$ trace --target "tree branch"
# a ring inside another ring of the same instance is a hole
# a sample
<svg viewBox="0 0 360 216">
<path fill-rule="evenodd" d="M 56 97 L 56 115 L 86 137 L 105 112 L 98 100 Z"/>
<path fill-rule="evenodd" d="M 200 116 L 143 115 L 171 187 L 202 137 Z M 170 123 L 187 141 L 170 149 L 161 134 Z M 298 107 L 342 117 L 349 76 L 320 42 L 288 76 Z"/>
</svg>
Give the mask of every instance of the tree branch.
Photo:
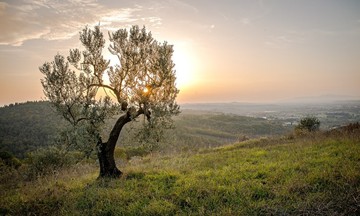
<svg viewBox="0 0 360 216">
<path fill-rule="evenodd" d="M 116 97 L 119 103 L 121 103 L 120 96 L 119 90 L 118 92 L 115 88 L 112 88 L 111 86 L 103 84 L 91 84 L 87 87 L 89 88 L 94 87 L 99 87 L 106 88 L 112 91 L 113 93 Z"/>
<path fill-rule="evenodd" d="M 111 145 L 115 146 L 121 131 L 124 125 L 129 122 L 136 118 L 140 115 L 145 113 L 143 109 L 141 108 L 137 111 L 135 113 L 131 113 L 131 107 L 126 114 L 123 115 L 119 117 L 112 130 L 111 130 L 109 138 L 107 142 L 110 147 Z"/>
</svg>

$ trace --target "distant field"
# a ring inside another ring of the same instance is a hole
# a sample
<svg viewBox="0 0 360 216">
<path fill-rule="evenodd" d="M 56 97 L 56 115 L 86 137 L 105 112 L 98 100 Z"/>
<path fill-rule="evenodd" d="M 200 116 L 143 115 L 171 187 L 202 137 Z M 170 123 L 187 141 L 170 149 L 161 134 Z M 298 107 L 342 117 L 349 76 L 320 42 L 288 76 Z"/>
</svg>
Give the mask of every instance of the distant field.
<svg viewBox="0 0 360 216">
<path fill-rule="evenodd" d="M 177 151 L 190 150 L 220 146 L 225 144 L 237 142 L 237 141 L 250 138 L 272 136 L 285 134 L 292 130 L 292 127 L 284 127 L 281 122 L 277 121 L 266 120 L 261 118 L 248 117 L 231 114 L 225 114 L 221 113 L 204 111 L 184 110 L 180 115 L 174 118 L 174 129 L 167 131 L 165 138 L 160 144 L 160 150 L 165 151 Z M 120 138 L 119 145 L 127 147 L 139 145 L 132 140 L 131 131 L 125 129 L 123 138 Z M 132 128 L 132 126 L 127 126 L 128 128 Z"/>
<path fill-rule="evenodd" d="M 300 118 L 307 116 L 315 116 L 320 119 L 322 129 L 328 129 L 360 121 L 360 100 L 338 100 L 329 101 L 315 100 L 300 102 L 266 103 L 224 103 L 184 104 L 181 108 L 186 109 L 208 111 L 234 114 L 243 116 L 264 118 L 281 122 L 286 125 L 296 124 Z"/>
</svg>

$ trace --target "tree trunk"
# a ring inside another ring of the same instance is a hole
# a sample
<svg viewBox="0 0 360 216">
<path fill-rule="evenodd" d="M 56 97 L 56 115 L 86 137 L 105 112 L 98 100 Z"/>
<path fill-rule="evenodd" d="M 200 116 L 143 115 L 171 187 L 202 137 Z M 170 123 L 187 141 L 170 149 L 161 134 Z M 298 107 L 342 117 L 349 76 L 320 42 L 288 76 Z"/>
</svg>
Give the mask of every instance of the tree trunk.
<svg viewBox="0 0 360 216">
<path fill-rule="evenodd" d="M 108 141 L 103 143 L 100 138 L 100 140 L 97 145 L 97 155 L 99 160 L 100 170 L 99 178 L 108 177 L 112 178 L 116 178 L 121 177 L 122 173 L 116 166 L 114 156 L 114 152 L 117 141 L 119 136 L 122 129 L 125 124 L 131 121 L 131 116 L 128 112 L 126 114 L 120 117 L 119 118 L 115 124 L 110 134 Z"/>
<path fill-rule="evenodd" d="M 100 170 L 99 178 L 105 177 L 109 177 L 116 178 L 121 176 L 123 174 L 122 173 L 116 166 L 114 156 L 114 150 L 111 149 L 107 143 L 99 143 L 97 147 L 98 149 L 97 155 L 99 160 Z"/>
</svg>

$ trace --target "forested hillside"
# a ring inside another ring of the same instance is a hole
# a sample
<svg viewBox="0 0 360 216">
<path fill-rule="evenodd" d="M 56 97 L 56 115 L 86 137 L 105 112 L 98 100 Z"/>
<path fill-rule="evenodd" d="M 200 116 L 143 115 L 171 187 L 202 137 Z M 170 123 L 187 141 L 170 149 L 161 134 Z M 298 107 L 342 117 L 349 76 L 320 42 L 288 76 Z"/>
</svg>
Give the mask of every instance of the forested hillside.
<svg viewBox="0 0 360 216">
<path fill-rule="evenodd" d="M 32 151 L 40 147 L 44 147 L 53 144 L 52 141 L 57 134 L 64 123 L 61 118 L 53 111 L 48 102 L 25 102 L 27 103 L 14 104 L 0 108 L 0 150 L 12 152 L 14 154 L 18 157 L 23 157 L 26 152 Z"/>
</svg>

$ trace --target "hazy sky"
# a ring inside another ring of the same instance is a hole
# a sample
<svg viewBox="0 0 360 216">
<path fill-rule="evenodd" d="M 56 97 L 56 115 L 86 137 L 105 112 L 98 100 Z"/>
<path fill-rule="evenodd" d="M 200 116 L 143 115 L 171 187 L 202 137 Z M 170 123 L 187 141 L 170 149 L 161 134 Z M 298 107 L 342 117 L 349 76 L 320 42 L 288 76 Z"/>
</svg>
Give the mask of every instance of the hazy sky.
<svg viewBox="0 0 360 216">
<path fill-rule="evenodd" d="M 160 42 L 165 40 L 174 45 L 175 52 L 174 59 L 176 65 L 180 94 L 178 98 L 179 103 L 194 102 L 228 102 L 232 101 L 271 102 L 292 98 L 333 94 L 360 97 L 360 0 L 224 0 L 220 1 L 198 0 L 162 0 L 158 1 L 134 0 L 123 1 L 79 0 L 10 0 L 0 2 L 0 105 L 31 100 L 41 100 L 43 96 L 40 80 L 42 75 L 37 68 L 46 61 L 52 61 L 56 53 L 67 55 L 70 48 L 80 47 L 79 32 L 85 25 L 93 26 L 99 24 L 105 32 L 134 25 L 146 26 Z"/>
</svg>

